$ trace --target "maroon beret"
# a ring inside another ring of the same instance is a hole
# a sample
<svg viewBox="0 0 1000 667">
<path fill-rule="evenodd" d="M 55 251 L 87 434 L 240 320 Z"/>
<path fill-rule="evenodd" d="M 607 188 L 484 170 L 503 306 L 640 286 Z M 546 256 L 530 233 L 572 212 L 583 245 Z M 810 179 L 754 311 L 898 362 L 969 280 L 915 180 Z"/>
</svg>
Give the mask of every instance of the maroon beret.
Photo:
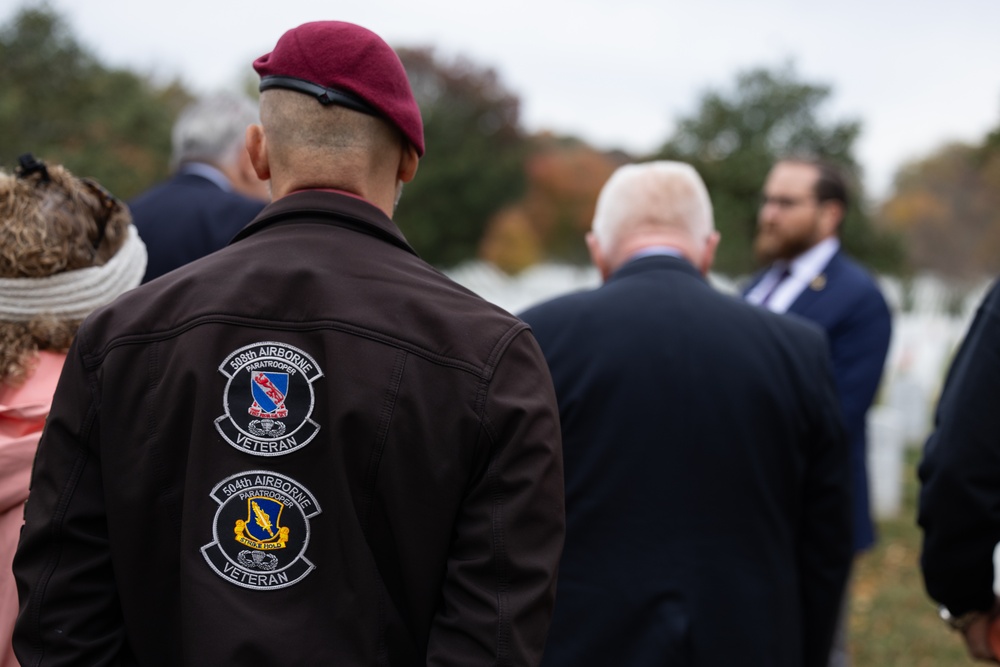
<svg viewBox="0 0 1000 667">
<path fill-rule="evenodd" d="M 272 52 L 258 58 L 253 65 L 261 79 L 261 91 L 271 88 L 285 88 L 312 95 L 323 104 L 335 104 L 382 117 L 394 124 L 412 144 L 421 157 L 424 153 L 423 126 L 419 108 L 415 100 L 404 68 L 398 56 L 389 45 L 376 34 L 358 25 L 335 21 L 308 22 L 284 33 Z"/>
</svg>

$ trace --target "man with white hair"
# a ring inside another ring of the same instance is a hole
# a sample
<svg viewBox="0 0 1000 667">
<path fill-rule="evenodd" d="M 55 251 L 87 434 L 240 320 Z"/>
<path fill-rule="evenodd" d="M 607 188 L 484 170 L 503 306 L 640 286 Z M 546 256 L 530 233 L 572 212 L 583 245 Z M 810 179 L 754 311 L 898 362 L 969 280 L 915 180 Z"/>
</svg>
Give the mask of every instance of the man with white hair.
<svg viewBox="0 0 1000 667">
<path fill-rule="evenodd" d="M 568 533 L 560 566 L 555 613 L 542 664 L 548 667 L 748 664 L 793 667 L 826 664 L 851 555 L 848 456 L 823 332 L 807 322 L 782 317 L 713 290 L 706 279 L 719 240 L 706 187 L 691 166 L 670 161 L 620 167 L 601 191 L 587 244 L 604 283 L 596 289 L 564 296 L 524 312 L 552 371 L 563 432 Z"/>
<path fill-rule="evenodd" d="M 171 167 L 174 171 L 172 178 L 150 189 L 129 202 L 136 226 L 150 253 L 144 283 L 222 248 L 262 210 L 269 197 L 267 183 L 259 179 L 254 171 L 245 146 L 246 127 L 258 122 L 257 106 L 243 95 L 220 93 L 196 101 L 184 110 L 173 127 Z"/>
</svg>

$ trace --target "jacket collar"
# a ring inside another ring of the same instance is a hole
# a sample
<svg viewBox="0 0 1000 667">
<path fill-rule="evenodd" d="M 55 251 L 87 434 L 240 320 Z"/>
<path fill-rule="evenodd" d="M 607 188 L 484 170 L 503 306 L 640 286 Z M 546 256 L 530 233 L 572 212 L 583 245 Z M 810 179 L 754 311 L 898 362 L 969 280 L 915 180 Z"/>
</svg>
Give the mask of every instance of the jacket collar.
<svg viewBox="0 0 1000 667">
<path fill-rule="evenodd" d="M 683 258 L 666 255 L 653 255 L 630 260 L 617 269 L 609 278 L 607 282 L 651 271 L 666 270 L 676 271 L 690 275 L 704 281 L 704 277 L 690 262 Z"/>
<path fill-rule="evenodd" d="M 393 221 L 374 205 L 362 199 L 345 194 L 323 190 L 306 190 L 290 194 L 267 205 L 256 218 L 239 232 L 230 243 L 235 243 L 264 229 L 278 225 L 296 223 L 316 223 L 347 228 L 382 239 L 411 253 L 417 255 Z"/>
<path fill-rule="evenodd" d="M 193 177 L 205 180 L 213 184 L 225 192 L 233 192 L 232 186 L 225 174 L 217 168 L 206 163 L 200 162 L 186 162 L 179 167 L 176 173 L 177 177 Z"/>
</svg>

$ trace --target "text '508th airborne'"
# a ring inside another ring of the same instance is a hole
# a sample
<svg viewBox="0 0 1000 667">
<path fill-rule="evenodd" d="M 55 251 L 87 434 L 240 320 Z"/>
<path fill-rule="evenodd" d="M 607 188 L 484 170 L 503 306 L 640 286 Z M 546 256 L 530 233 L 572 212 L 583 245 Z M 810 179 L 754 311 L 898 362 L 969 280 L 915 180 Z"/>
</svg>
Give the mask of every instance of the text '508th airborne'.
<svg viewBox="0 0 1000 667">
<path fill-rule="evenodd" d="M 250 344 L 235 350 L 220 365 L 218 370 L 228 379 L 223 398 L 224 414 L 215 420 L 216 428 L 225 441 L 237 449 L 257 456 L 278 456 L 292 452 L 308 444 L 316 435 L 320 427 L 311 417 L 315 403 L 314 382 L 324 375 L 316 361 L 304 351 L 283 343 L 268 341 Z"/>
</svg>

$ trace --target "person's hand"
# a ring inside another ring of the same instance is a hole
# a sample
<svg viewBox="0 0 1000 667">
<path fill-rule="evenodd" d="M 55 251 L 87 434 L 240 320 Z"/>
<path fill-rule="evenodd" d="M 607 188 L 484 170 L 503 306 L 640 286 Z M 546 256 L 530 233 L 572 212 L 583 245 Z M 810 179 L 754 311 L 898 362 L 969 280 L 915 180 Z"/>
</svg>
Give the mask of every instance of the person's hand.
<svg viewBox="0 0 1000 667">
<path fill-rule="evenodd" d="M 962 632 L 969 655 L 976 660 L 998 663 L 990 642 L 990 635 L 991 623 L 996 615 L 983 613 L 970 622 Z"/>
</svg>

